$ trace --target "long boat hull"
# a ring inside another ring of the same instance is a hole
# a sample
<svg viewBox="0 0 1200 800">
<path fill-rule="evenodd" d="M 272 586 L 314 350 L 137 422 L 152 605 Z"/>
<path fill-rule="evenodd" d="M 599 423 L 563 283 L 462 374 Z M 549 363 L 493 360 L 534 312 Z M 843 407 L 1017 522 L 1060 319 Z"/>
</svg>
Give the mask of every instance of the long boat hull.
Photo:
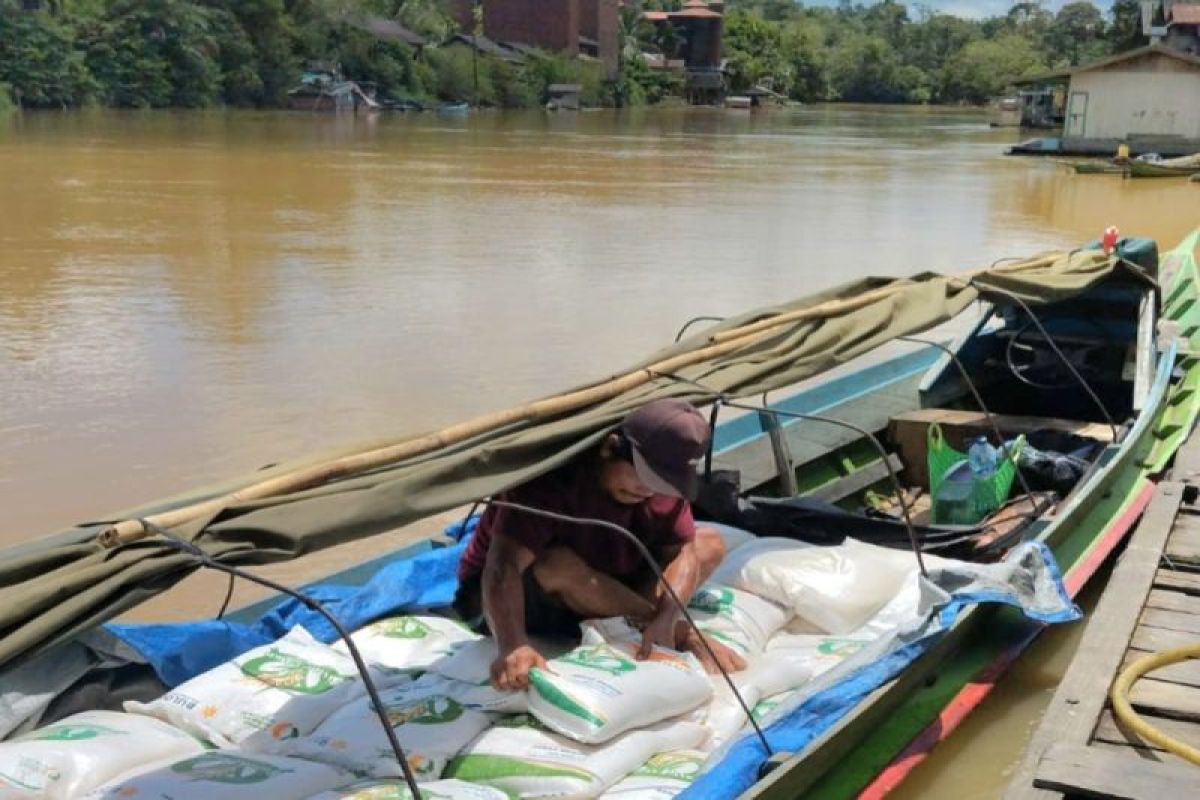
<svg viewBox="0 0 1200 800">
<path fill-rule="evenodd" d="M 949 632 L 898 676 L 849 709 L 837 724 L 750 789 L 746 797 L 763 798 L 883 796 L 974 708 L 1041 629 L 1010 609 L 979 607 L 963 614 Z M 1134 390 L 1136 412 L 1122 436 L 1104 448 L 1091 470 L 1051 516 L 1035 520 L 1025 536 L 1045 543 L 1057 558 L 1070 593 L 1077 593 L 1132 527 L 1153 493 L 1153 483 L 1200 414 L 1200 360 L 1190 354 L 1200 351 L 1200 283 L 1194 258 L 1195 236 L 1164 259 L 1161 318 L 1175 323 L 1183 340 L 1156 349 L 1152 316 L 1138 319 L 1136 343 L 1145 357 L 1144 387 Z M 839 501 L 876 489 L 890 490 L 880 460 L 863 437 L 847 430 L 815 432 L 809 423 L 771 426 L 766 416 L 750 414 L 720 422 L 714 435 L 715 464 L 741 470 L 744 490 L 769 491 L 791 481 L 797 493 L 818 496 L 840 486 Z M 928 400 L 929 376 L 946 373 L 947 363 L 938 347 L 922 347 L 816 383 L 771 405 L 779 410 L 839 419 L 873 433 L 883 433 L 896 415 L 919 408 Z M 338 583 L 362 583 L 385 566 L 446 544 L 431 538 L 326 579 Z M 228 616 L 233 621 L 255 621 L 277 601 L 269 599 Z M 965 354 L 969 336 L 954 347 Z"/>
<path fill-rule="evenodd" d="M 1135 178 L 1185 178 L 1195 174 L 1200 174 L 1200 167 L 1194 166 L 1173 166 L 1134 160 L 1129 163 L 1129 176 Z"/>
</svg>

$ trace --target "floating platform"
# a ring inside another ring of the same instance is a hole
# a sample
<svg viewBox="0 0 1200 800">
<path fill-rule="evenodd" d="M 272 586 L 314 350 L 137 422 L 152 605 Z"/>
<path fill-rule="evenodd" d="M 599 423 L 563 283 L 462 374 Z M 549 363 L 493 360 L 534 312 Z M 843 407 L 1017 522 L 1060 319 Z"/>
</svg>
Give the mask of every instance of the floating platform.
<svg viewBox="0 0 1200 800">
<path fill-rule="evenodd" d="M 1197 796 L 1200 785 L 1200 767 L 1149 742 L 1125 726 L 1114 713 L 1110 693 L 1118 674 L 1142 656 L 1200 642 L 1200 435 L 1194 432 L 1179 454 L 1169 480 L 1161 483 L 1087 624 L 1082 642 L 1005 794 L 1005 800 L 1056 800 L 1063 797 L 1142 798 L 1165 800 Z M 1171 738 L 1193 747 L 1200 747 L 1200 660 L 1190 660 L 1153 670 L 1132 685 L 1128 696 L 1131 705 L 1142 719 Z"/>
</svg>

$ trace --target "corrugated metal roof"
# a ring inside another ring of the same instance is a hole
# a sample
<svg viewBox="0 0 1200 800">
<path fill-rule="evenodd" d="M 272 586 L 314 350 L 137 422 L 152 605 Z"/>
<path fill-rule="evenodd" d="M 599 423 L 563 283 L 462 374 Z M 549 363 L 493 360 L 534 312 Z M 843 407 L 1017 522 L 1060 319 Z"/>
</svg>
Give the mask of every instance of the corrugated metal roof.
<svg viewBox="0 0 1200 800">
<path fill-rule="evenodd" d="M 1178 4 L 1172 7 L 1171 16 L 1171 21 L 1173 24 L 1194 25 L 1200 25 L 1200 4 Z"/>
<path fill-rule="evenodd" d="M 706 7 L 691 7 L 668 15 L 673 18 L 698 19 L 705 18 L 718 19 L 723 18 L 723 15 Z"/>
<path fill-rule="evenodd" d="M 352 22 L 358 27 L 380 38 L 403 42 L 418 47 L 425 45 L 426 41 L 423 37 L 405 27 L 396 21 L 381 17 L 372 16 Z"/>
</svg>

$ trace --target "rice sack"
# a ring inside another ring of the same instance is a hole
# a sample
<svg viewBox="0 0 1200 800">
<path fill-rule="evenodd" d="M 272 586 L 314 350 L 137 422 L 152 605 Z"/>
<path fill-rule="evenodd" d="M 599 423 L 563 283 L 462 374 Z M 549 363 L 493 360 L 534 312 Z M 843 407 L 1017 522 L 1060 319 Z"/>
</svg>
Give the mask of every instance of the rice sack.
<svg viewBox="0 0 1200 800">
<path fill-rule="evenodd" d="M 125 710 L 153 716 L 224 748 L 242 744 L 253 746 L 274 739 L 283 739 L 306 735 L 334 711 L 365 692 L 351 658 L 313 639 L 302 627 L 296 627 L 275 643 L 256 648 L 186 682 L 151 703 L 125 702 Z"/>
<path fill-rule="evenodd" d="M 690 786 L 700 774 L 707 759 L 707 755 L 699 751 L 684 750 L 662 753 L 654 756 L 634 772 L 601 795 L 601 800 L 668 800 Z"/>
<path fill-rule="evenodd" d="M 296 759 L 246 754 L 233 751 L 212 751 L 195 757 L 151 767 L 146 772 L 120 779 L 85 796 L 87 800 L 223 800 L 301 800 L 316 792 L 346 784 L 354 779 L 352 775 L 322 764 Z"/>
<path fill-rule="evenodd" d="M 808 663 L 791 658 L 791 652 L 768 653 L 755 658 L 747 669 L 730 676 L 750 711 L 764 698 L 801 687 L 812 677 L 811 667 Z M 733 738 L 749 724 L 745 710 L 721 676 L 710 676 L 714 689 L 713 699 L 708 708 L 704 723 L 710 734 L 703 748 L 710 752 Z"/>
<path fill-rule="evenodd" d="M 771 635 L 784 626 L 792 615 L 790 611 L 749 592 L 726 586 L 710 584 L 700 588 L 689 601 L 689 609 L 698 628 L 707 635 L 745 656 L 752 656 L 762 652 Z"/>
<path fill-rule="evenodd" d="M 447 762 L 492 723 L 488 714 L 466 708 L 444 692 L 452 682 L 439 676 L 427 675 L 417 681 L 381 691 L 380 696 L 389 719 L 416 778 L 422 781 L 435 781 L 440 777 Z M 314 760 L 347 769 L 365 777 L 383 778 L 402 777 L 402 771 L 369 698 L 364 696 L 336 711 L 307 736 L 267 743 L 268 752 Z"/>
<path fill-rule="evenodd" d="M 351 637 L 365 660 L 389 676 L 400 675 L 416 676 L 425 671 L 435 662 L 454 652 L 457 647 L 481 638 L 457 621 L 433 615 L 391 617 L 377 621 L 354 632 Z M 343 640 L 333 644 L 333 649 L 348 655 L 348 648 Z"/>
<path fill-rule="evenodd" d="M 529 714 L 504 718 L 469 745 L 460 756 L 452 760 L 446 771 L 448 777 L 494 786 L 519 798 L 555 798 L 561 800 L 576 798 L 593 798 L 631 773 L 657 753 L 694 748 L 705 738 L 705 730 L 696 723 L 677 720 L 626 733 L 601 746 L 585 745 L 551 732 Z"/>
<path fill-rule="evenodd" d="M 648 660 L 640 661 L 635 658 L 639 645 L 633 642 L 606 642 L 586 643 L 548 662 L 547 669 L 533 668 L 529 673 L 528 703 L 530 712 L 549 728 L 582 743 L 599 745 L 626 731 L 683 714 L 700 706 L 711 696 L 712 690 L 706 674 L 694 656 L 655 646 Z"/>
<path fill-rule="evenodd" d="M 74 715 L 0 745 L 0 798 L 37 797 L 49 800 L 73 800 L 113 779 L 147 763 L 203 753 L 207 748 L 194 737 L 154 718 L 111 711 L 92 711 Z"/>
<path fill-rule="evenodd" d="M 840 546 L 818 546 L 782 538 L 763 538 L 746 544 L 727 556 L 712 578 L 713 582 L 748 591 L 779 604 L 828 633 L 843 635 L 863 625 L 899 592 L 907 577 L 917 566 L 911 553 L 865 544 L 849 538 Z"/>
<path fill-rule="evenodd" d="M 503 692 L 496 689 L 491 684 L 490 667 L 498 656 L 498 647 L 494 638 L 486 637 L 463 643 L 452 652 L 430 665 L 429 671 L 453 680 L 453 684 L 446 686 L 446 692 L 466 707 L 493 713 L 523 713 L 528 711 L 528 699 L 525 691 Z M 548 659 L 569 651 L 575 643 L 535 638 L 530 642 L 536 650 Z"/>
<path fill-rule="evenodd" d="M 305 800 L 413 800 L 412 794 L 405 782 L 401 780 L 369 780 L 313 795 Z M 510 795 L 496 788 L 451 779 L 421 784 L 422 800 L 510 800 Z"/>
</svg>

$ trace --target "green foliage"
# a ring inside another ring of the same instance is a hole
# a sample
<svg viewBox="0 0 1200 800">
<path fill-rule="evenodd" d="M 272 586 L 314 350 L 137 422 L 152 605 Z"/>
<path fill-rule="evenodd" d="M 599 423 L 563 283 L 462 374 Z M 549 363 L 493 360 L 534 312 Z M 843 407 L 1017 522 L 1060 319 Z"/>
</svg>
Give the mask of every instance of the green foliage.
<svg viewBox="0 0 1200 800">
<path fill-rule="evenodd" d="M 12 98 L 12 89 L 10 85 L 0 81 L 0 117 L 10 114 L 15 110 L 16 106 Z"/>
<path fill-rule="evenodd" d="M 12 99 L 18 106 L 45 108 L 74 106 L 85 102 L 94 90 L 94 83 L 84 64 L 82 54 L 73 47 L 73 31 L 51 15 L 25 13 L 12 9 L 2 9 L 0 13 L 0 81 L 9 85 Z"/>
<path fill-rule="evenodd" d="M 945 70 L 943 91 L 945 95 L 974 103 L 983 103 L 1002 92 L 1013 80 L 1044 71 L 1046 67 L 1040 56 L 1028 40 L 1014 34 L 997 40 L 972 42 L 952 57 Z"/>
<path fill-rule="evenodd" d="M 670 25 L 652 25 L 641 19 L 641 9 L 680 10 L 683 0 L 628 0 L 620 12 L 621 72 L 617 81 L 601 82 L 598 65 L 544 53 L 512 64 L 448 43 L 455 29 L 448 0 L 47 0 L 42 12 L 23 12 L 14 0 L 0 0 L 0 82 L 9 85 L 0 97 L 30 108 L 74 107 L 90 102 L 136 107 L 228 105 L 280 107 L 310 61 L 339 66 L 348 78 L 376 84 L 385 96 L 470 100 L 502 107 L 528 107 L 543 104 L 550 83 L 580 83 L 586 104 L 637 105 L 682 94 L 684 77 L 676 71 L 650 69 L 640 55 L 644 49 L 677 58 L 686 34 Z M 1042 0 L 1015 1 L 1004 15 L 977 21 L 934 12 L 917 3 L 842 1 L 834 7 L 783 0 L 727 0 L 724 39 L 731 91 L 739 92 L 761 84 L 802 101 L 981 103 L 1005 91 L 1012 80 L 1050 68 L 1064 67 L 1142 45 L 1139 0 L 1115 0 L 1107 16 L 1089 2 L 1069 2 L 1053 14 Z M 365 15 L 395 19 L 432 43 L 423 50 L 372 36 L 351 23 Z"/>
</svg>

